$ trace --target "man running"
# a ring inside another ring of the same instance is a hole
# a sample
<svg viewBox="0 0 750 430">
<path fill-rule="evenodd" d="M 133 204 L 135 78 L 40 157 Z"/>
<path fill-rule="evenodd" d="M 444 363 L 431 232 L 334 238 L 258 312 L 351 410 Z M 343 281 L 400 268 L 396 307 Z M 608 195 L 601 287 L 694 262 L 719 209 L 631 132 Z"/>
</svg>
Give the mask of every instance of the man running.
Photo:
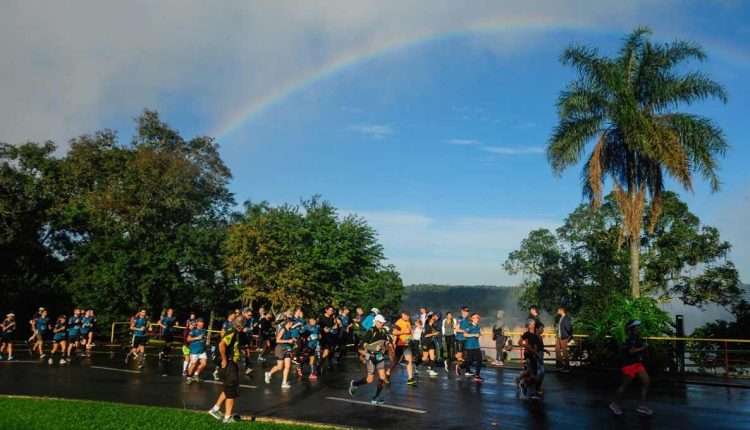
<svg viewBox="0 0 750 430">
<path fill-rule="evenodd" d="M 316 318 L 313 316 L 308 319 L 308 323 L 301 329 L 301 334 L 304 344 L 300 360 L 303 365 L 305 361 L 309 362 L 310 370 L 309 380 L 317 380 L 319 371 L 318 368 L 321 358 L 320 335 L 320 328 Z"/>
<path fill-rule="evenodd" d="M 196 327 L 192 329 L 187 339 L 189 343 L 190 357 L 190 364 L 186 379 L 186 384 L 190 385 L 194 382 L 201 382 L 200 373 L 207 365 L 207 355 L 205 351 L 206 347 L 207 332 L 204 328 L 204 322 L 203 318 L 198 318 L 196 321 Z"/>
<path fill-rule="evenodd" d="M 386 373 L 386 383 L 389 383 L 391 374 L 394 368 L 398 365 L 402 358 L 407 361 L 407 385 L 416 385 L 417 382 L 413 375 L 413 359 L 411 346 L 412 332 L 412 327 L 410 319 L 410 315 L 407 310 L 403 310 L 401 314 L 401 318 L 395 322 L 391 332 L 396 338 L 395 352 L 394 357 Z"/>
<path fill-rule="evenodd" d="M 26 344 L 31 345 L 36 342 L 36 325 L 35 323 L 36 319 L 40 317 L 42 313 L 45 309 L 44 307 L 40 307 L 29 322 L 32 335 L 27 339 Z"/>
<path fill-rule="evenodd" d="M 260 363 L 265 362 L 264 355 L 267 349 L 271 347 L 271 342 L 273 338 L 273 314 L 270 312 L 264 314 L 259 321 L 259 337 L 258 360 Z"/>
<path fill-rule="evenodd" d="M 349 315 L 350 311 L 347 307 L 341 310 L 338 320 L 340 324 L 338 343 L 338 354 L 337 365 L 344 365 L 349 342 L 350 342 L 351 338 L 352 321 Z"/>
<path fill-rule="evenodd" d="M 481 371 L 483 363 L 483 359 L 480 347 L 479 339 L 481 335 L 481 329 L 479 325 L 480 317 L 479 313 L 473 313 L 470 318 L 470 323 L 465 330 L 463 334 L 465 339 L 465 365 L 466 375 L 472 375 L 474 382 L 482 383 Z M 471 372 L 472 363 L 475 367 L 475 373 Z"/>
<path fill-rule="evenodd" d="M 224 377 L 223 385 L 223 389 L 214 406 L 209 412 L 211 416 L 226 423 L 233 423 L 233 407 L 236 399 L 239 395 L 239 360 L 240 356 L 239 339 L 239 334 L 245 326 L 246 320 L 241 316 L 233 320 L 233 329 L 225 332 L 218 346 L 219 351 L 221 358 L 221 362 L 220 366 Z M 223 417 L 220 412 L 221 405 L 225 405 L 225 413 Z"/>
<path fill-rule="evenodd" d="M 291 336 L 295 341 L 294 346 L 291 352 L 292 356 L 292 361 L 295 365 L 298 376 L 302 377 L 302 367 L 304 363 L 300 361 L 302 353 L 301 349 L 301 332 L 303 327 L 306 323 L 302 309 L 298 307 L 294 310 L 293 317 L 293 323 L 291 329 Z"/>
<path fill-rule="evenodd" d="M 131 319 L 130 329 L 132 333 L 132 348 L 126 356 L 125 361 L 126 365 L 130 363 L 131 356 L 139 360 L 138 369 L 143 369 L 145 360 L 145 348 L 147 341 L 147 333 L 151 331 L 148 322 L 146 309 L 141 309 L 137 315 Z"/>
<path fill-rule="evenodd" d="M 240 344 L 240 348 L 243 353 L 244 358 L 245 374 L 250 375 L 253 371 L 250 359 L 252 340 L 252 334 L 254 323 L 253 313 L 251 307 L 245 307 L 242 312 L 242 315 L 244 323 L 239 339 Z"/>
<path fill-rule="evenodd" d="M 183 356 L 183 365 L 182 376 L 187 378 L 188 374 L 187 370 L 190 364 L 190 353 L 189 342 L 186 340 L 189 336 L 191 331 L 196 327 L 197 323 L 197 319 L 192 312 L 190 318 L 186 322 L 186 327 L 183 333 L 183 344 L 181 349 Z"/>
<path fill-rule="evenodd" d="M 454 327 L 456 342 L 456 357 L 457 361 L 456 368 L 456 375 L 460 376 L 463 365 L 465 350 L 465 338 L 464 334 L 470 323 L 469 315 L 470 311 L 468 307 L 463 307 L 460 312 L 461 316 L 457 319 Z M 468 372 L 466 372 L 465 376 L 469 377 L 474 376 Z"/>
<path fill-rule="evenodd" d="M 73 315 L 69 318 L 68 323 L 68 336 L 67 343 L 68 341 L 67 354 L 67 360 L 70 361 L 72 357 L 71 354 L 74 348 L 78 353 L 79 349 L 80 334 L 83 323 L 83 317 L 81 314 L 81 308 L 75 308 Z"/>
<path fill-rule="evenodd" d="M 2 344 L 0 347 L 0 351 L 1 353 L 4 349 L 7 353 L 7 360 L 13 360 L 13 350 L 14 334 L 16 327 L 15 315 L 12 312 L 7 314 L 6 319 L 2 323 L 0 327 L 2 332 L 0 341 Z M 0 360 L 2 359 L 2 355 L 0 355 Z"/>
<path fill-rule="evenodd" d="M 163 376 L 167 376 L 167 365 L 169 361 L 169 356 L 174 338 L 174 329 L 176 322 L 176 318 L 172 307 L 166 309 L 165 313 L 161 317 L 158 323 L 162 340 L 164 342 L 162 350 L 159 353 L 159 366 Z"/>
<path fill-rule="evenodd" d="M 641 322 L 637 320 L 631 320 L 625 325 L 628 332 L 628 337 L 626 341 L 623 357 L 623 380 L 621 385 L 616 392 L 616 400 L 609 405 L 610 409 L 617 415 L 621 415 L 622 411 L 620 405 L 623 395 L 636 376 L 641 380 L 641 384 L 640 403 L 636 410 L 640 413 L 647 415 L 653 414 L 653 412 L 646 404 L 646 400 L 650 383 L 650 378 L 645 368 L 642 363 L 642 353 L 647 350 L 648 344 L 641 336 Z"/>
<path fill-rule="evenodd" d="M 40 360 L 44 360 L 47 356 L 43 353 L 43 343 L 49 332 L 50 328 L 50 324 L 48 316 L 48 312 L 44 309 L 41 309 L 39 316 L 35 317 L 34 324 L 35 342 L 32 347 L 32 355 L 34 350 L 38 350 L 40 356 Z"/>
<path fill-rule="evenodd" d="M 374 382 L 377 370 L 378 380 L 376 390 L 371 402 L 374 404 L 383 404 L 384 402 L 380 395 L 384 385 L 386 377 L 385 364 L 386 344 L 388 340 L 388 334 L 383 326 L 386 321 L 382 315 L 377 315 L 373 320 L 375 325 L 367 331 L 363 339 L 363 346 L 365 350 L 365 359 L 367 370 L 367 376 L 356 381 L 352 380 L 350 383 L 349 392 L 352 397 L 360 386 Z"/>
<path fill-rule="evenodd" d="M 338 322 L 334 314 L 334 308 L 331 306 L 327 306 L 323 315 L 319 320 L 319 324 L 322 330 L 321 343 L 322 354 L 320 366 L 322 367 L 327 358 L 329 362 L 329 368 L 333 369 L 332 359 L 336 343 Z"/>
</svg>

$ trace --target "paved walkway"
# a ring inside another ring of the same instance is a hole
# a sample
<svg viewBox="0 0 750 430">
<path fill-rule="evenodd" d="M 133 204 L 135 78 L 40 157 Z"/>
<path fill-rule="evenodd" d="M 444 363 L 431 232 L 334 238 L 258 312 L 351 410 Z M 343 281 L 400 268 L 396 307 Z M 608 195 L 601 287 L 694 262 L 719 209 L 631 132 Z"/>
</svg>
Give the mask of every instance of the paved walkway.
<svg viewBox="0 0 750 430">
<path fill-rule="evenodd" d="M 652 417 L 644 417 L 635 412 L 637 388 L 633 388 L 625 405 L 625 413 L 619 417 L 613 416 L 607 406 L 619 381 L 618 373 L 574 372 L 566 374 L 548 374 L 544 383 L 545 400 L 541 402 L 528 400 L 517 395 L 513 380 L 519 371 L 512 369 L 487 369 L 483 374 L 486 383 L 479 385 L 441 370 L 439 377 L 422 376 L 417 387 L 406 387 L 404 371 L 395 370 L 392 384 L 384 389 L 385 406 L 376 406 L 369 403 L 374 385 L 362 387 L 354 398 L 347 393 L 348 381 L 364 374 L 354 363 L 327 373 L 318 381 L 291 379 L 292 389 L 282 391 L 280 376 L 275 376 L 270 386 L 263 383 L 261 366 L 255 366 L 255 377 L 244 379 L 237 410 L 240 414 L 319 422 L 364 428 L 439 429 L 493 428 L 510 429 L 690 429 L 694 428 L 727 429 L 750 429 L 750 389 L 660 383 L 652 388 L 649 405 L 656 411 Z M 64 366 L 27 360 L 20 351 L 18 362 L 0 362 L 0 394 L 43 396 L 98 400 L 201 410 L 208 410 L 221 390 L 220 384 L 207 381 L 189 386 L 178 376 L 163 377 L 158 373 L 155 356 L 149 356 L 146 369 L 140 372 L 123 364 L 124 353 L 118 352 L 94 352 L 90 358 Z M 182 358 L 174 357 L 170 374 L 176 375 Z"/>
</svg>

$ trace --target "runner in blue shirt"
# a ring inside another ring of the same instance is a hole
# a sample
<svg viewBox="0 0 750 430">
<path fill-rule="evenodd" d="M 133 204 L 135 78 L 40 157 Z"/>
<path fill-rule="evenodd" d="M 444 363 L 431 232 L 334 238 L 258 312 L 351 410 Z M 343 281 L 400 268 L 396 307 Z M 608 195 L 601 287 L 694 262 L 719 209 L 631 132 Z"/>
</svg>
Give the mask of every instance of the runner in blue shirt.
<svg viewBox="0 0 750 430">
<path fill-rule="evenodd" d="M 165 360 L 171 351 L 172 344 L 174 340 L 174 327 L 176 323 L 176 319 L 173 308 L 167 308 L 165 313 L 158 322 L 160 328 L 160 332 L 164 345 L 159 355 L 159 360 Z"/>
<path fill-rule="evenodd" d="M 305 345 L 302 349 L 302 354 L 301 363 L 308 362 L 310 367 L 310 380 L 316 380 L 318 377 L 318 366 L 320 362 L 320 326 L 318 325 L 317 318 L 311 316 L 308 320 L 307 324 L 301 329 L 301 336 Z"/>
<path fill-rule="evenodd" d="M 347 346 L 350 342 L 351 324 L 351 319 L 349 315 L 350 311 L 347 307 L 341 310 L 338 320 L 339 319 L 341 326 L 339 335 L 338 346 L 338 357 L 337 361 L 338 365 L 344 365 L 347 351 Z"/>
<path fill-rule="evenodd" d="M 293 321 L 291 329 L 291 337 L 296 340 L 296 342 L 292 351 L 292 360 L 296 368 L 296 372 L 299 377 L 303 377 L 302 366 L 302 362 L 300 358 L 302 354 L 300 341 L 302 328 L 306 323 L 304 317 L 304 313 L 300 307 L 295 309 L 293 316 Z"/>
<path fill-rule="evenodd" d="M 83 318 L 80 308 L 75 308 L 73 315 L 69 318 L 68 323 L 68 336 L 67 343 L 68 341 L 67 354 L 67 360 L 71 362 L 71 354 L 73 349 L 75 348 L 77 353 L 79 350 L 80 332 L 83 324 Z"/>
<path fill-rule="evenodd" d="M 93 331 L 95 320 L 93 310 L 89 309 L 83 313 L 82 322 L 80 333 L 81 333 L 81 344 L 85 347 L 85 351 L 89 349 L 93 346 Z"/>
<path fill-rule="evenodd" d="M 53 329 L 53 345 L 48 362 L 50 365 L 54 363 L 54 355 L 59 346 L 61 353 L 61 358 L 59 362 L 61 364 L 66 364 L 65 354 L 67 343 L 67 317 L 64 315 L 60 315 Z"/>
<path fill-rule="evenodd" d="M 456 318 L 455 327 L 456 355 L 457 363 L 455 369 L 457 376 L 460 376 L 464 358 L 465 344 L 465 338 L 464 333 L 470 323 L 469 316 L 470 311 L 468 307 L 463 307 L 460 312 L 462 316 Z M 471 376 L 470 374 L 465 376 Z"/>
<path fill-rule="evenodd" d="M 470 323 L 466 328 L 464 332 L 465 344 L 465 353 L 466 357 L 465 364 L 466 376 L 471 375 L 474 381 L 478 383 L 483 382 L 483 378 L 480 376 L 483 359 L 480 347 L 479 339 L 481 335 L 481 329 L 479 325 L 480 315 L 477 313 L 471 314 Z M 471 367 L 473 363 L 475 367 L 475 373 L 471 373 Z"/>
<path fill-rule="evenodd" d="M 129 328 L 132 333 L 132 348 L 125 358 L 126 366 L 130 361 L 131 356 L 138 358 L 139 362 L 138 368 L 142 369 L 144 365 L 145 346 L 147 342 L 147 333 L 151 331 L 147 317 L 146 309 L 143 309 L 131 319 L 131 324 Z"/>
<path fill-rule="evenodd" d="M 44 360 L 47 356 L 43 353 L 43 343 L 50 329 L 50 324 L 47 311 L 43 309 L 37 317 L 33 321 L 34 326 L 35 338 L 35 342 L 31 350 L 32 352 L 38 350 L 40 356 L 40 360 Z"/>
<path fill-rule="evenodd" d="M 208 334 L 204 327 L 204 322 L 203 318 L 198 318 L 196 322 L 196 327 L 192 329 L 187 339 L 189 343 L 190 357 L 191 359 L 186 382 L 188 385 L 194 382 L 200 382 L 200 372 L 207 366 L 206 342 Z"/>
</svg>

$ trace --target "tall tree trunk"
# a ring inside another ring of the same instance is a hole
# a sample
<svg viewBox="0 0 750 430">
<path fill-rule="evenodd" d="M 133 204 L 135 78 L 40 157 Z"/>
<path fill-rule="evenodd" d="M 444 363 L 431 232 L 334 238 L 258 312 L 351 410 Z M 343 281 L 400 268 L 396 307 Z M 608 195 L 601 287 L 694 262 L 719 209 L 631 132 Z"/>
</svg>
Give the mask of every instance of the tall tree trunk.
<svg viewBox="0 0 750 430">
<path fill-rule="evenodd" d="M 630 256 L 631 294 L 634 299 L 640 297 L 639 268 L 639 261 L 640 255 L 639 250 L 640 240 L 640 236 L 630 236 Z"/>
</svg>

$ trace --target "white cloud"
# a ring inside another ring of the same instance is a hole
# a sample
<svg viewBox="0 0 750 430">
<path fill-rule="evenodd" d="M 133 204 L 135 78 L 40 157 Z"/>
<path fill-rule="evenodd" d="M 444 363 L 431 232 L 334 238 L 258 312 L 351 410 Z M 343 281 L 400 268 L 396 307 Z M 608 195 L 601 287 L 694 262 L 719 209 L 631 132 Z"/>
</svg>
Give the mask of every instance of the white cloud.
<svg viewBox="0 0 750 430">
<path fill-rule="evenodd" d="M 167 0 L 154 3 L 83 1 L 69 2 L 6 1 L 0 3 L 0 96 L 0 140 L 13 142 L 51 138 L 61 142 L 74 135 L 128 120 L 145 107 L 155 108 L 169 117 L 170 110 L 189 111 L 188 116 L 204 118 L 211 130 L 242 109 L 251 100 L 273 99 L 273 93 L 291 82 L 305 82 L 319 70 L 341 58 L 356 58 L 436 35 L 465 32 L 475 29 L 531 28 L 476 42 L 497 55 L 527 49 L 533 44 L 544 43 L 545 28 L 590 28 L 594 22 L 601 29 L 627 31 L 645 16 L 651 18 L 673 8 L 669 2 L 652 4 L 644 9 L 639 2 L 591 2 L 584 0 L 562 3 L 533 1 L 512 3 L 480 0 L 470 6 L 447 0 L 403 2 L 268 2 L 222 1 L 221 6 L 197 0 Z M 676 21 L 680 16 L 671 12 L 668 19 Z"/>
<path fill-rule="evenodd" d="M 481 141 L 470 139 L 453 139 L 449 140 L 446 140 L 446 143 L 454 145 L 478 145 L 482 143 Z"/>
<path fill-rule="evenodd" d="M 355 125 L 349 125 L 348 130 L 360 133 L 374 139 L 382 139 L 395 134 L 395 129 L 389 125 L 377 124 L 359 124 Z"/>
<path fill-rule="evenodd" d="M 545 152 L 545 148 L 536 146 L 520 147 L 514 147 L 492 146 L 482 147 L 483 151 L 495 154 L 510 155 L 538 154 L 541 154 Z"/>
<path fill-rule="evenodd" d="M 510 252 L 518 247 L 529 231 L 539 228 L 556 228 L 560 223 L 549 219 L 477 218 L 438 219 L 407 211 L 347 211 L 343 213 L 356 213 L 362 216 L 377 230 L 389 261 L 397 267 L 406 283 L 495 284 L 514 285 L 520 280 L 505 273 L 501 266 Z"/>
</svg>

